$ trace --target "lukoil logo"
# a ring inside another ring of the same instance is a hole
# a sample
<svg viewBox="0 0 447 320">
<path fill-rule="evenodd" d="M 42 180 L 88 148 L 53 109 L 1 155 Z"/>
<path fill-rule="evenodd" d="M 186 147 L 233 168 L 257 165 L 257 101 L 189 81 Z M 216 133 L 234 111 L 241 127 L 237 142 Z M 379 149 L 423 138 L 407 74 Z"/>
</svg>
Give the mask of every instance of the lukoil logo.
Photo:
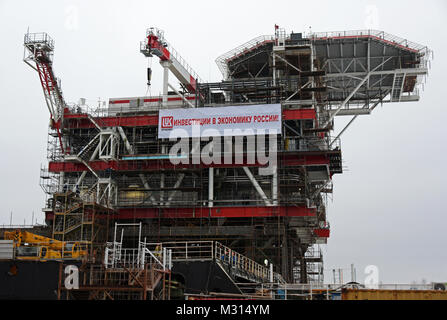
<svg viewBox="0 0 447 320">
<path fill-rule="evenodd" d="M 173 116 L 165 116 L 167 117 L 162 117 L 161 128 L 164 129 L 172 129 L 173 127 Z"/>
</svg>

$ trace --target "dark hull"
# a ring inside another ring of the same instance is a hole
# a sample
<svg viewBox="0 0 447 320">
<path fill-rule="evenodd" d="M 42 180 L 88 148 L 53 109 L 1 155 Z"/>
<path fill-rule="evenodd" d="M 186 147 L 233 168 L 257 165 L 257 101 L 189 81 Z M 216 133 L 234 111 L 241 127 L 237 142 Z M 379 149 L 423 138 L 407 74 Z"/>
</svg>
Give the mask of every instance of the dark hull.
<svg viewBox="0 0 447 320">
<path fill-rule="evenodd" d="M 59 274 L 59 262 L 54 261 L 50 262 L 20 261 L 0 261 L 0 299 L 29 300 L 53 300 L 57 299 L 58 282 Z"/>
<path fill-rule="evenodd" d="M 55 261 L 47 262 L 23 261 L 0 261 L 0 299 L 17 300 L 56 300 L 58 288 L 60 263 Z M 219 292 L 237 294 L 241 293 L 229 275 L 215 261 L 192 261 L 190 262 L 178 262 L 174 263 L 172 271 L 173 277 L 180 283 L 181 291 L 181 296 L 173 297 L 175 299 L 182 299 L 183 293 L 196 294 L 206 294 L 210 292 Z"/>
</svg>

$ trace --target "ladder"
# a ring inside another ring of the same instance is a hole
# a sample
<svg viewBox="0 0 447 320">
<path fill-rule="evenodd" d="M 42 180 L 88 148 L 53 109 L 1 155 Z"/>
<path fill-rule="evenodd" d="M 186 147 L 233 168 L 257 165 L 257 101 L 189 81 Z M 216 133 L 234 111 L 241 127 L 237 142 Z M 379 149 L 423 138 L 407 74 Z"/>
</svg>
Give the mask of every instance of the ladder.
<svg viewBox="0 0 447 320">
<path fill-rule="evenodd" d="M 391 102 L 398 102 L 401 100 L 401 96 L 403 91 L 403 88 L 405 80 L 405 73 L 396 73 L 394 76 L 392 89 L 391 94 Z"/>
</svg>

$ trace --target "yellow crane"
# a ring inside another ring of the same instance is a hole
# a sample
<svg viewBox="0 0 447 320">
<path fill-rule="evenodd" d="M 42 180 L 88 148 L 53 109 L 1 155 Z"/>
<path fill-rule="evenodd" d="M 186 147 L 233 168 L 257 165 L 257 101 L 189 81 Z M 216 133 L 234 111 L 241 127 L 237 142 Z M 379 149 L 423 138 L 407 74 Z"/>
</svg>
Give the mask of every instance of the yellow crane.
<svg viewBox="0 0 447 320">
<path fill-rule="evenodd" d="M 69 259 L 78 259 L 87 255 L 87 251 L 81 247 L 81 242 L 66 242 L 38 235 L 26 231 L 16 230 L 9 232 L 5 231 L 4 236 L 5 240 L 13 240 L 16 251 L 16 258 L 22 260 L 56 260 L 64 258 Z"/>
</svg>

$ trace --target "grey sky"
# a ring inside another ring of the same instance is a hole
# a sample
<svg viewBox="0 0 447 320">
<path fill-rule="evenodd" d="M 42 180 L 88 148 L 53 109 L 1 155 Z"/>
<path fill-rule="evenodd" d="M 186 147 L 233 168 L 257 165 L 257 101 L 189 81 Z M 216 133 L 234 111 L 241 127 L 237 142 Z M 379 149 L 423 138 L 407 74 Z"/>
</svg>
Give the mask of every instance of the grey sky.
<svg viewBox="0 0 447 320">
<path fill-rule="evenodd" d="M 33 210 L 40 223 L 43 219 L 44 196 L 39 186 L 39 167 L 46 162 L 46 144 L 49 118 L 37 74 L 23 63 L 23 36 L 29 26 L 31 32 L 48 32 L 56 42 L 54 65 L 67 101 L 76 102 L 83 97 L 92 105 L 99 97 L 106 99 L 113 97 L 140 96 L 146 94 L 146 58 L 139 53 L 139 42 L 144 38 L 146 27 L 155 26 L 164 30 L 167 39 L 204 80 L 219 81 L 221 76 L 214 61 L 218 56 L 259 35 L 272 34 L 275 23 L 289 31 L 326 31 L 364 29 L 368 25 L 430 47 L 436 53 L 421 102 L 390 104 L 377 108 L 371 116 L 359 117 L 341 139 L 346 173 L 335 177 L 333 202 L 329 202 L 329 218 L 332 228 L 332 235 L 325 250 L 325 268 L 348 268 L 351 263 L 356 264 L 358 280 L 362 281 L 364 267 L 377 264 L 383 283 L 422 281 L 447 281 L 446 218 L 444 183 L 447 177 L 444 165 L 446 155 L 446 111 L 443 99 L 446 44 L 445 39 L 447 5 L 445 1 L 401 1 L 316 1 L 308 2 L 286 1 L 121 1 L 98 1 L 93 4 L 86 1 L 0 1 L 0 36 L 1 42 L 0 77 L 2 120 L 0 146 L 2 152 L 0 171 L 0 223 L 9 223 L 9 212 L 13 211 L 14 223 L 30 222 Z M 161 92 L 161 69 L 154 58 L 152 95 Z M 336 126 L 339 130 L 347 119 L 337 118 Z M 328 271 L 326 281 L 332 280 Z M 350 277 L 346 269 L 345 279 Z"/>
</svg>

